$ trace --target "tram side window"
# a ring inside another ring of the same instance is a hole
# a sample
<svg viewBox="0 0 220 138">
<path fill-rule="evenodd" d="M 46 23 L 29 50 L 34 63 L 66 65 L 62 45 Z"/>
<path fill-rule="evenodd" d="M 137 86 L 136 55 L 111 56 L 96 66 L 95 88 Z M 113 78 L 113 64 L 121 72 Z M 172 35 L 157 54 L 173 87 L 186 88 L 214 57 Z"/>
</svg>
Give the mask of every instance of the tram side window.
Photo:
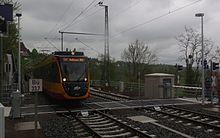
<svg viewBox="0 0 220 138">
<path fill-rule="evenodd" d="M 56 62 L 52 63 L 50 67 L 51 67 L 50 70 L 50 74 L 51 78 L 50 76 L 52 82 L 59 82 L 59 72 Z"/>
<path fill-rule="evenodd" d="M 41 77 L 40 69 L 38 68 L 39 69 L 35 69 L 33 73 L 34 73 L 34 77 L 39 78 Z"/>
<path fill-rule="evenodd" d="M 51 65 L 47 65 L 46 67 L 45 65 L 45 71 L 44 69 L 45 73 L 45 79 L 49 81 L 51 80 Z"/>
</svg>

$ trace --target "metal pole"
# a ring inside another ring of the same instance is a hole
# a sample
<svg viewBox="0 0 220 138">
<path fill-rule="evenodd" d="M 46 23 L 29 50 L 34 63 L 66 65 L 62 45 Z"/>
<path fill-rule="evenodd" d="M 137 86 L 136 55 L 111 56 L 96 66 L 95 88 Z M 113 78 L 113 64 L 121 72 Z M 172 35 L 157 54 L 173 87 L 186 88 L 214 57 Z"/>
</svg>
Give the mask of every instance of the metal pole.
<svg viewBox="0 0 220 138">
<path fill-rule="evenodd" d="M 109 59 L 110 61 L 109 56 L 109 33 L 108 18 L 108 7 L 107 5 L 103 5 L 103 2 L 99 2 L 99 4 L 98 2 L 99 6 L 104 6 L 105 8 L 105 32 L 104 36 L 105 35 L 104 50 L 104 77 L 105 85 L 109 85 Z"/>
<path fill-rule="evenodd" d="M 106 47 L 107 61 L 107 71 L 106 76 L 107 74 L 107 80 L 109 86 L 109 64 L 110 60 L 109 53 L 109 32 L 108 17 L 108 6 L 105 6 L 105 23 L 106 37 Z"/>
<path fill-rule="evenodd" d="M 139 96 L 139 100 L 141 100 L 141 75 L 139 71 L 138 74 L 138 88 Z"/>
<path fill-rule="evenodd" d="M 38 104 L 38 92 L 34 92 L 35 96 L 35 138 L 38 138 L 38 112 L 37 108 Z"/>
<path fill-rule="evenodd" d="M 4 62 L 3 57 L 3 34 L 0 34 L 1 38 L 1 42 L 0 49 L 1 60 L 0 61 L 1 61 L 1 65 L 0 69 L 1 73 L 0 71 L 1 76 L 0 81 L 1 79 L 0 86 L 0 90 L 1 94 L 0 97 L 1 95 L 0 99 L 2 103 L 3 101 L 3 68 L 4 70 L 3 65 L 4 67 L 3 60 Z"/>
<path fill-rule="evenodd" d="M 205 91 L 204 90 L 205 86 L 204 79 L 204 52 L 203 37 L 203 16 L 201 16 L 201 30 L 202 44 L 202 103 L 204 106 L 205 95 Z"/>
<path fill-rule="evenodd" d="M 107 25 L 106 22 L 107 24 L 107 20 L 106 16 L 107 18 L 106 14 L 107 16 L 106 11 L 107 13 L 106 7 L 108 6 L 104 6 L 105 8 L 105 33 L 104 48 L 104 77 L 105 85 L 107 85 L 107 59 L 106 61 L 107 55 Z"/>
<path fill-rule="evenodd" d="M 20 18 L 21 14 L 19 14 L 18 16 L 17 14 L 18 20 L 18 89 L 20 93 L 21 91 L 21 62 L 20 49 L 21 51 L 20 44 Z"/>
<path fill-rule="evenodd" d="M 204 78 L 204 52 L 203 37 L 203 19 L 204 13 L 198 13 L 194 15 L 197 17 L 201 17 L 201 35 L 202 39 L 201 37 L 202 41 L 201 39 L 202 43 L 202 80 L 201 78 L 202 84 L 202 105 L 204 105 L 205 95 L 205 90 L 204 92 L 205 87 Z"/>
<path fill-rule="evenodd" d="M 63 32 L 61 32 L 61 51 L 63 51 Z"/>
</svg>

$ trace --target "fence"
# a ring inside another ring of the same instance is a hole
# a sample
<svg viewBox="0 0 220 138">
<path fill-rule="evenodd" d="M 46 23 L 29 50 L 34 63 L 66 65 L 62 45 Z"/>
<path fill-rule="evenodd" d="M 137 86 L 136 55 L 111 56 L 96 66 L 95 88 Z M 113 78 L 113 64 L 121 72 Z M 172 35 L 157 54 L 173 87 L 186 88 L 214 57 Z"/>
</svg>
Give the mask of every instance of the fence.
<svg viewBox="0 0 220 138">
<path fill-rule="evenodd" d="M 143 96 L 144 94 L 144 85 L 143 83 L 139 84 L 139 83 L 128 82 L 114 81 L 110 81 L 109 84 L 110 89 L 107 90 L 113 91 L 120 92 L 125 95 L 137 97 L 139 96 Z M 197 87 L 181 86 L 180 86 L 175 85 L 171 86 L 173 93 L 174 91 L 175 97 L 184 97 L 195 98 L 197 94 L 198 95 L 201 95 L 202 93 L 202 89 L 201 87 Z M 91 86 L 96 87 L 103 89 L 104 89 L 105 82 L 100 80 L 91 80 Z M 215 97 L 219 97 L 220 95 L 219 93 L 215 93 L 214 95 Z M 123 90 L 121 90 L 122 84 L 123 86 Z"/>
<path fill-rule="evenodd" d="M 141 84 L 133 82 L 129 82 L 115 81 L 110 81 L 109 84 L 109 86 L 107 90 L 112 91 L 119 92 L 126 95 L 130 96 L 134 96 L 136 97 L 140 96 L 144 94 L 144 85 L 142 82 Z M 96 87 L 103 89 L 105 89 L 104 86 L 106 86 L 105 82 L 101 80 L 91 80 L 91 86 Z"/>
<path fill-rule="evenodd" d="M 200 87 L 195 87 L 183 86 L 179 86 L 173 85 L 172 88 L 174 89 L 175 97 L 194 97 L 198 94 L 201 94 L 202 90 L 202 88 Z"/>
<path fill-rule="evenodd" d="M 3 88 L 1 92 L 1 99 L 0 99 L 2 103 L 2 104 L 7 105 L 11 104 L 10 103 L 11 94 L 12 92 L 17 90 L 17 85 L 18 84 L 14 83 L 10 85 L 3 85 L 3 87 L 1 88 Z"/>
</svg>

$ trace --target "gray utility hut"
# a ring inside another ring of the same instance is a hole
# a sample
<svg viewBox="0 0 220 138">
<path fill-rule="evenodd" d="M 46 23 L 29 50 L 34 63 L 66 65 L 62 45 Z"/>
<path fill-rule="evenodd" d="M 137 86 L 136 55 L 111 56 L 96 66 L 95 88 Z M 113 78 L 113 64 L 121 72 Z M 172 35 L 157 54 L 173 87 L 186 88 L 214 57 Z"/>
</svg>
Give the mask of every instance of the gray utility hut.
<svg viewBox="0 0 220 138">
<path fill-rule="evenodd" d="M 168 98 L 173 98 L 175 95 L 173 90 L 172 89 L 172 85 L 174 85 L 174 81 L 175 75 L 171 74 L 159 73 L 155 73 L 151 74 L 145 74 L 145 80 L 144 89 L 144 94 L 145 98 L 150 99 Z"/>
</svg>

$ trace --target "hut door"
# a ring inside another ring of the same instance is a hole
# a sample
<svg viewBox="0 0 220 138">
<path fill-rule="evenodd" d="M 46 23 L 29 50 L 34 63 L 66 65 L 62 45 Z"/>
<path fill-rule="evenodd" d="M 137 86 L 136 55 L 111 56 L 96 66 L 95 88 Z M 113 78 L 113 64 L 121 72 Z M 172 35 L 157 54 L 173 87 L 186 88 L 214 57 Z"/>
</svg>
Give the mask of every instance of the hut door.
<svg viewBox="0 0 220 138">
<path fill-rule="evenodd" d="M 167 79 L 163 79 L 163 98 L 167 98 L 172 97 L 171 94 L 171 79 L 169 78 L 165 78 Z"/>
</svg>

